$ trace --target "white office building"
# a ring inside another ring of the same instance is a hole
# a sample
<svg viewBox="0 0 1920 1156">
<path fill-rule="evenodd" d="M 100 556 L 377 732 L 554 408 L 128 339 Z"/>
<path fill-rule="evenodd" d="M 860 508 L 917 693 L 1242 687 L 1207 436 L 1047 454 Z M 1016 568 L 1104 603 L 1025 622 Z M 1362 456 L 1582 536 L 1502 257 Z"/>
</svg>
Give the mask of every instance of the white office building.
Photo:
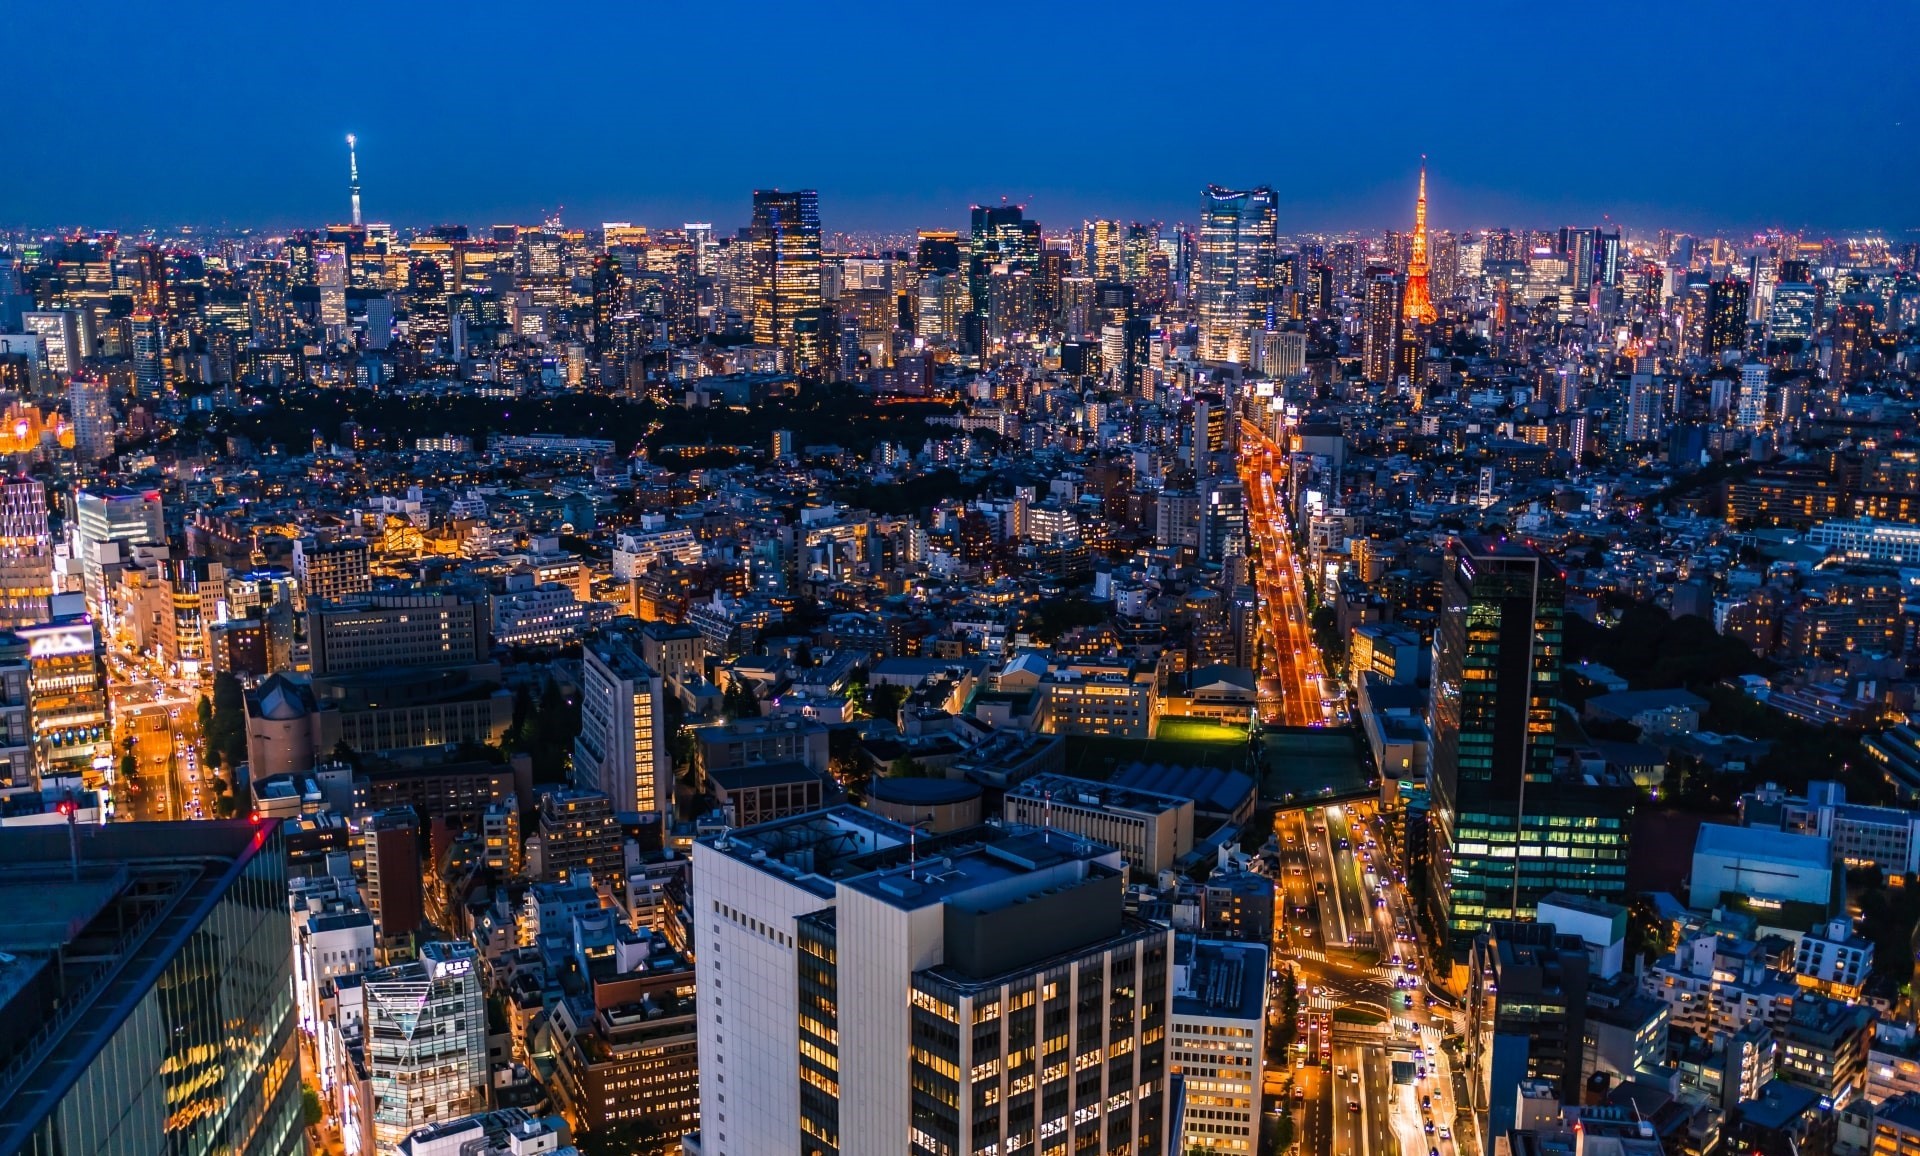
<svg viewBox="0 0 1920 1156">
<path fill-rule="evenodd" d="M 1840 553 L 1850 560 L 1897 564 L 1920 563 L 1920 526 L 1867 519 L 1849 521 L 1828 521 L 1812 527 L 1807 533 L 1806 544 L 1832 553 Z"/>
<path fill-rule="evenodd" d="M 686 1151 L 701 1156 L 794 1152 L 817 1156 L 931 1156 L 948 1153 L 1167 1150 L 1168 1025 L 1173 994 L 1171 932 L 1124 915 L 1119 854 L 1060 832 L 985 827 L 914 839 L 908 829 L 855 807 L 838 807 L 735 830 L 695 844 L 702 1132 L 687 1138 Z"/>
<path fill-rule="evenodd" d="M 1258 1152 L 1264 1055 L 1268 949 L 1257 943 L 1183 939 L 1177 944 L 1173 1000 L 1172 1063 L 1184 1084 L 1183 1111 L 1176 1152 Z"/>
<path fill-rule="evenodd" d="M 625 637 L 615 636 L 592 641 L 583 648 L 581 729 L 574 744 L 573 773 L 576 784 L 607 794 L 616 812 L 659 813 L 671 823 L 674 798 L 672 761 L 667 748 L 663 681 Z"/>
</svg>

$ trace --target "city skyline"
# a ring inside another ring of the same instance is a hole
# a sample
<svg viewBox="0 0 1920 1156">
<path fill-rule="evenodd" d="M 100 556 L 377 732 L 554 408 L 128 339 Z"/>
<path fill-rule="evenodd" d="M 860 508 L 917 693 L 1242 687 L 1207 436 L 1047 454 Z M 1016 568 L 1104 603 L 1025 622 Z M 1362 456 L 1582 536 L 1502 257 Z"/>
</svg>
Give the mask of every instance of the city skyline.
<svg viewBox="0 0 1920 1156">
<path fill-rule="evenodd" d="M 567 220 L 741 221 L 744 188 L 817 188 L 828 229 L 880 230 L 957 224 L 969 203 L 1024 202 L 1041 222 L 1097 217 L 1189 220 L 1200 185 L 1274 183 L 1284 230 L 1401 226 L 1418 156 L 1430 155 L 1435 229 L 1611 219 L 1633 228 L 1883 230 L 1895 235 L 1920 226 L 1907 191 L 1920 182 L 1920 149 L 1912 148 L 1920 83 L 1893 53 L 1920 30 L 1912 7 L 1887 3 L 1814 16 L 1775 5 L 1733 24 L 1714 14 L 1633 4 L 1598 13 L 1519 13 L 1496 5 L 1471 22 L 1407 7 L 1380 14 L 1396 35 L 1368 40 L 1339 14 L 1218 13 L 1233 35 L 1191 28 L 1191 49 L 1154 56 L 1157 9 L 1123 6 L 1097 22 L 1064 13 L 1029 13 L 1018 38 L 1074 49 L 1035 57 L 1095 65 L 1021 68 L 992 34 L 857 6 L 768 48 L 728 44 L 724 29 L 681 15 L 585 9 L 595 43 L 632 45 L 641 67 L 577 67 L 578 51 L 530 53 L 514 62 L 505 102 L 476 102 L 471 84 L 420 85 L 421 48 L 451 28 L 430 14 L 390 13 L 343 60 L 350 85 L 280 84 L 269 101 L 241 100 L 194 69 L 151 70 L 151 59 L 256 60 L 300 35 L 291 19 L 214 5 L 183 21 L 125 12 L 90 70 L 70 70 L 48 53 L 21 53 L 21 85 L 82 121 L 155 101 L 190 131 L 126 133 L 110 148 L 77 148 L 61 120 L 26 123 L 16 145 L 23 171 L 63 174 L 0 195 L 4 227 L 277 227 L 348 218 L 346 133 L 358 136 L 367 219 L 402 224 L 536 220 L 563 207 Z M 891 84 L 878 66 L 893 51 L 936 62 L 978 60 L 995 48 L 965 98 L 932 105 L 890 85 L 939 83 L 937 67 Z M 1770 77 L 1759 65 L 1788 44 L 1848 44 L 1848 67 Z M 31 44 L 59 36 L 63 14 L 19 10 L 5 17 L 10 42 Z M 805 84 L 818 88 L 820 132 L 798 132 L 767 109 L 805 96 Z M 1568 77 L 1554 45 L 1591 44 L 1591 80 Z M 704 70 L 734 60 L 759 68 L 745 82 L 711 85 Z M 1219 94 L 1195 82 L 1206 76 L 1254 76 L 1245 93 Z M 1114 86 L 1096 62 L 1128 59 L 1138 81 Z M 1247 115 L 1195 116 L 1200 100 L 1247 103 Z M 1567 99 L 1542 99 L 1528 78 L 1562 77 Z M 558 116 L 536 96 L 545 90 L 570 111 Z M 489 27 L 484 5 L 466 18 Z M 1281 47 L 1278 69 L 1261 46 Z"/>
</svg>

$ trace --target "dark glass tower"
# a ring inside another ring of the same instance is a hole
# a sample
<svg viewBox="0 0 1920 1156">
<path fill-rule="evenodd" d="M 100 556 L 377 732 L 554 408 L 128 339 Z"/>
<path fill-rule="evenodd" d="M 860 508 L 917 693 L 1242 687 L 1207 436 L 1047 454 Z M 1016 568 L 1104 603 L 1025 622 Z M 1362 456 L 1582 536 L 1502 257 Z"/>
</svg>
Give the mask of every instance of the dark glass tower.
<svg viewBox="0 0 1920 1156">
<path fill-rule="evenodd" d="M 290 1156 L 303 1150 L 284 851 L 275 823 L 123 823 L 95 829 L 79 838 L 77 864 L 70 862 L 67 830 L 39 825 L 0 833 L 0 1017 L 0 1152 L 55 1156 L 161 1151 L 187 1156 Z"/>
<path fill-rule="evenodd" d="M 1749 286 L 1743 281 L 1730 275 L 1709 285 L 1706 324 L 1706 343 L 1708 356 L 1714 356 L 1723 351 L 1743 349 L 1747 331 L 1749 308 Z"/>
<path fill-rule="evenodd" d="M 822 238 L 816 191 L 756 190 L 753 195 L 753 219 L 748 231 L 753 273 L 750 319 L 756 344 L 777 346 L 784 352 L 789 369 L 801 376 L 820 374 L 826 361 L 822 337 L 832 316 L 824 307 L 822 284 Z"/>
<path fill-rule="evenodd" d="M 1563 573 L 1531 547 L 1503 541 L 1457 540 L 1449 546 L 1443 572 L 1443 609 L 1435 640 L 1430 721 L 1432 730 L 1430 912 L 1457 959 L 1463 958 L 1474 937 L 1493 921 L 1530 918 L 1540 897 L 1556 889 L 1592 896 L 1616 896 L 1624 890 L 1629 793 L 1555 773 L 1555 718 L 1562 663 Z"/>
<path fill-rule="evenodd" d="M 1041 230 L 1038 222 L 1025 219 L 1023 206 L 1009 205 L 986 207 L 976 205 L 971 208 L 968 266 L 972 311 L 968 326 L 968 340 L 977 351 L 984 344 L 991 304 L 991 279 L 996 266 L 1005 266 L 1008 272 L 1024 271 L 1030 275 L 1038 274 L 1041 249 Z"/>
</svg>

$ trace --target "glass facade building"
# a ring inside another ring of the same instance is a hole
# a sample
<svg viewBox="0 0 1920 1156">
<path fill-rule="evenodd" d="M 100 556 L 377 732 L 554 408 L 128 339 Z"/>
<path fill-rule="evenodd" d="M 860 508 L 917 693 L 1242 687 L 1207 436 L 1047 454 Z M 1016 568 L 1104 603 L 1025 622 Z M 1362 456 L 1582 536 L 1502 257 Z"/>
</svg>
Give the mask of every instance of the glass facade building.
<svg viewBox="0 0 1920 1156">
<path fill-rule="evenodd" d="M 826 348 L 821 344 L 828 313 L 824 308 L 822 280 L 822 239 L 816 191 L 760 190 L 753 193 L 753 217 L 747 233 L 752 269 L 751 324 L 755 343 L 781 348 L 788 368 L 801 376 L 816 373 L 826 364 Z"/>
<path fill-rule="evenodd" d="M 1561 671 L 1565 582 L 1557 567 L 1530 547 L 1505 541 L 1454 541 L 1445 558 L 1441 622 L 1435 636 L 1432 693 L 1431 848 L 1428 891 L 1434 923 L 1461 959 L 1477 935 L 1495 921 L 1530 918 L 1539 898 L 1556 889 L 1600 898 L 1624 893 L 1631 793 L 1556 775 L 1555 716 Z"/>
<path fill-rule="evenodd" d="M 1249 331 L 1262 320 L 1275 286 L 1277 255 L 1277 217 L 1274 191 L 1265 185 L 1241 192 L 1209 185 L 1203 193 L 1194 278 L 1194 293 L 1200 333 L 1199 355 L 1205 361 L 1250 364 Z"/>
<path fill-rule="evenodd" d="M 304 1149 L 286 911 L 286 867 L 276 825 L 236 821 L 186 824 L 118 824 L 80 838 L 78 867 L 69 866 L 68 831 L 55 827 L 0 830 L 0 961 L 0 1151 L 45 1156 L 133 1156 L 137 1154 L 275 1156 Z"/>
</svg>

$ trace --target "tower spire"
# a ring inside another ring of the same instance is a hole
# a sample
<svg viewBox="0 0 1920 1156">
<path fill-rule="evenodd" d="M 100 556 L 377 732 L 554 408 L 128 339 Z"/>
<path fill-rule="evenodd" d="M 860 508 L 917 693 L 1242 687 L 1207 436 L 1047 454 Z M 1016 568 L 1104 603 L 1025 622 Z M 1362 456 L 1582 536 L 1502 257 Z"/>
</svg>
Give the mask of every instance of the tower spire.
<svg viewBox="0 0 1920 1156">
<path fill-rule="evenodd" d="M 1430 326 L 1437 320 L 1437 311 L 1431 300 L 1427 226 L 1426 157 L 1422 154 L 1414 228 L 1402 306 L 1402 316 L 1405 321 Z"/>
<path fill-rule="evenodd" d="M 351 209 L 351 223 L 356 227 L 362 225 L 360 186 L 357 167 L 356 136 L 350 133 L 346 138 L 349 149 Z"/>
</svg>

